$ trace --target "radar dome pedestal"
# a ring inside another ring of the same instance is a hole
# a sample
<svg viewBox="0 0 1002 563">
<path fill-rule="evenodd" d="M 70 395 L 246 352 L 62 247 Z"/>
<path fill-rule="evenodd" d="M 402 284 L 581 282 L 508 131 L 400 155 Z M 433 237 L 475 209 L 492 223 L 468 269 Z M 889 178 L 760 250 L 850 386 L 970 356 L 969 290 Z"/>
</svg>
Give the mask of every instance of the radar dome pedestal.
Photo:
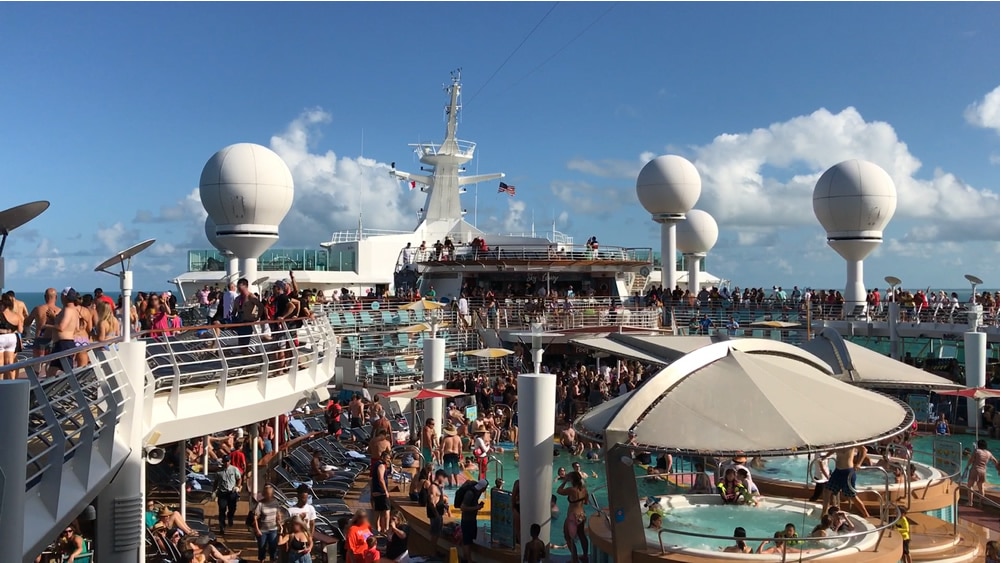
<svg viewBox="0 0 1002 563">
<path fill-rule="evenodd" d="M 693 209 L 686 216 L 685 220 L 677 225 L 677 249 L 685 255 L 688 268 L 688 289 L 694 293 L 700 291 L 699 274 L 699 264 L 716 242 L 719 234 L 717 223 L 709 213 L 701 210 Z"/>
<path fill-rule="evenodd" d="M 863 160 L 848 160 L 829 168 L 818 180 L 813 195 L 813 208 L 818 221 L 826 229 L 828 244 L 847 262 L 847 278 L 844 298 L 847 315 L 861 306 L 865 311 L 867 291 L 863 281 L 863 260 L 882 243 L 884 229 L 894 214 L 897 198 L 893 180 L 882 168 L 871 162 Z"/>
<path fill-rule="evenodd" d="M 665 291 L 671 292 L 677 285 L 676 256 L 676 223 L 685 220 L 686 214 L 694 207 L 701 193 L 701 182 L 698 171 L 693 164 L 684 158 L 673 155 L 663 155 L 655 158 L 646 164 L 638 175 L 636 187 L 637 196 L 643 206 L 652 216 L 652 220 L 661 224 L 662 285 Z M 670 319 L 670 307 L 664 307 L 664 319 Z"/>
<path fill-rule="evenodd" d="M 239 266 L 237 257 L 220 243 L 216 234 L 216 225 L 211 217 L 206 217 L 205 224 L 205 233 L 208 243 L 222 253 L 226 261 L 225 268 L 228 283 L 239 274 Z"/>
<path fill-rule="evenodd" d="M 239 143 L 224 148 L 212 156 L 202 170 L 199 187 L 200 199 L 211 221 L 215 223 L 215 237 L 222 250 L 230 252 L 241 261 L 240 274 L 249 280 L 257 279 L 257 260 L 263 252 L 272 246 L 279 238 L 279 225 L 291 208 L 294 192 L 292 175 L 287 165 L 277 154 L 265 147 L 250 143 Z"/>
</svg>

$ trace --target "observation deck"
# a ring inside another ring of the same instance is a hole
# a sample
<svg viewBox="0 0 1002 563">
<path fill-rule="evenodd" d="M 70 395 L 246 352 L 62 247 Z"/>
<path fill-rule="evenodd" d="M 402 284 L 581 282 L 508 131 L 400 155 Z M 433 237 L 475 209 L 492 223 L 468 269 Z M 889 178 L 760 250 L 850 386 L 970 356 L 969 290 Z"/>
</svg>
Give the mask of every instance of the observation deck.
<svg viewBox="0 0 1002 563">
<path fill-rule="evenodd" d="M 440 271 L 500 268 L 536 268 L 552 270 L 573 269 L 588 271 L 608 269 L 616 271 L 636 270 L 653 265 L 653 254 L 650 248 L 633 248 L 606 246 L 594 250 L 583 245 L 537 244 L 513 245 L 499 245 L 483 252 L 470 246 L 457 246 L 451 252 L 444 249 L 440 252 L 430 248 L 415 250 L 413 261 L 420 273 L 433 268 Z"/>
</svg>

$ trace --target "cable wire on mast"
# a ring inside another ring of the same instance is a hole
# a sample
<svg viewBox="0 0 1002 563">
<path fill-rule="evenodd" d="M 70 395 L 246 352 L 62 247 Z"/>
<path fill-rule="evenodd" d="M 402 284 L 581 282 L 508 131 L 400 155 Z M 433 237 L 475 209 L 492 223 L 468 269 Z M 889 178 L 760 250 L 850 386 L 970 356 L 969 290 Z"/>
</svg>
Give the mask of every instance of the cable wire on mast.
<svg viewBox="0 0 1002 563">
<path fill-rule="evenodd" d="M 493 79 L 511 59 L 527 41 L 547 18 L 555 9 L 559 2 L 555 2 L 522 40 L 501 64 L 489 77 L 485 83 L 478 89 L 470 99 L 468 103 L 472 103 L 476 98 L 490 83 Z"/>
</svg>

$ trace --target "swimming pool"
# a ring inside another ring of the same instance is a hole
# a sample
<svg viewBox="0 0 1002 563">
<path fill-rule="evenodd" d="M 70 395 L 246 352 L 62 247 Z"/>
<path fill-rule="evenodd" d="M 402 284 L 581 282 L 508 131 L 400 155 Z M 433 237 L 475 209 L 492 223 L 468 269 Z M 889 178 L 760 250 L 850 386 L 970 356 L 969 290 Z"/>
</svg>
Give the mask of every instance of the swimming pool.
<svg viewBox="0 0 1002 563">
<path fill-rule="evenodd" d="M 749 538 L 768 538 L 778 531 L 783 531 L 787 523 L 793 524 L 801 538 L 807 538 L 819 520 L 820 506 L 812 503 L 770 498 L 762 499 L 758 507 L 725 505 L 721 504 L 718 495 L 672 495 L 659 498 L 659 505 L 663 510 L 662 529 L 675 530 L 712 535 L 731 536 L 736 527 L 744 527 Z M 688 551 L 692 550 L 717 552 L 733 544 L 733 540 L 712 539 L 661 532 L 665 548 L 674 551 Z M 804 548 L 820 551 L 845 547 L 851 543 L 859 549 L 867 542 L 876 541 L 869 535 L 844 540 L 816 540 L 804 544 Z M 646 529 L 648 544 L 660 550 L 657 530 Z M 853 517 L 857 532 L 874 527 L 858 518 Z M 760 541 L 749 541 L 749 546 L 756 549 Z M 645 516 L 645 525 L 649 520 L 649 516 Z"/>
<path fill-rule="evenodd" d="M 912 440 L 914 449 L 914 460 L 921 463 L 932 464 L 933 441 L 940 437 L 930 435 L 916 437 Z M 964 448 L 973 448 L 977 439 L 974 435 L 966 434 L 960 434 L 947 437 L 949 439 L 953 439 L 961 443 Z M 1000 476 L 999 472 L 994 465 L 989 464 L 987 475 L 987 482 L 998 488 L 1000 481 Z M 987 440 L 989 449 L 997 459 L 1000 457 L 1000 441 L 997 439 L 989 439 L 982 435 L 979 437 Z M 963 467 L 966 467 L 967 460 L 966 458 L 962 460 Z"/>
</svg>

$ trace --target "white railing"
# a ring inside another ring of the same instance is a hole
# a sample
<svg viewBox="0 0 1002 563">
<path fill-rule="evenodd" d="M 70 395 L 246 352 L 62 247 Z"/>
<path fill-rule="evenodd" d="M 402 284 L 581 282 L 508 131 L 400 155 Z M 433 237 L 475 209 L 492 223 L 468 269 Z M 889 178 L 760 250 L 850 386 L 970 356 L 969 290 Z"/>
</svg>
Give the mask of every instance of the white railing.
<svg viewBox="0 0 1002 563">
<path fill-rule="evenodd" d="M 123 463 L 129 453 L 128 437 L 116 439 L 116 433 L 129 431 L 121 420 L 139 394 L 130 386 L 116 348 L 117 340 L 75 348 L 69 351 L 26 360 L 4 367 L 26 378 L 30 388 L 26 425 L 27 457 L 20 468 L 0 468 L 6 476 L 22 475 L 25 491 L 25 503 L 13 514 L 2 514 L 3 518 L 11 517 L 24 519 L 24 537 L 22 546 L 7 545 L 7 550 L 16 551 L 23 546 L 24 553 L 18 556 L 30 557 L 39 552 L 58 529 L 70 522 L 86 504 L 90 503 Z M 87 365 L 73 367 L 75 359 L 87 357 Z M 5 503 L 3 513 L 10 506 Z"/>
<path fill-rule="evenodd" d="M 288 375 L 294 386 L 297 375 L 302 371 L 314 369 L 326 358 L 335 354 L 338 340 L 326 316 L 291 321 L 250 323 L 188 327 L 180 329 L 145 331 L 139 335 L 147 341 L 147 392 L 156 395 L 169 395 L 168 402 L 176 414 L 182 389 L 214 387 L 220 402 L 224 401 L 228 386 L 254 380 L 264 390 L 269 379 Z"/>
<path fill-rule="evenodd" d="M 655 330 L 660 327 L 660 309 L 623 306 L 619 298 L 593 298 L 565 299 L 522 298 L 501 300 L 495 313 L 487 304 L 470 305 L 476 311 L 480 325 L 485 328 L 498 329 L 529 329 L 533 323 L 542 323 L 545 330 L 554 331 L 587 328 L 612 327 L 631 327 Z"/>
<path fill-rule="evenodd" d="M 354 229 L 339 231 L 333 233 L 329 242 L 324 244 L 332 245 L 343 243 L 355 242 L 369 238 L 390 235 L 413 234 L 413 231 L 404 231 L 380 229 Z"/>
<path fill-rule="evenodd" d="M 462 245 L 449 249 L 444 247 L 440 250 L 429 248 L 415 250 L 413 262 L 418 263 L 426 262 L 471 261 L 489 261 L 493 262 L 516 261 L 525 261 L 546 263 L 572 261 L 649 262 L 650 250 L 607 246 L 594 249 L 584 246 L 555 244 L 501 245 L 482 251 L 468 245 Z"/>
<path fill-rule="evenodd" d="M 441 149 L 449 143 L 430 143 L 422 143 L 414 144 L 415 151 L 420 156 L 436 156 L 440 154 L 444 154 Z M 459 140 L 454 141 L 456 149 L 452 154 L 456 156 L 465 156 L 472 157 L 476 147 L 476 143 L 471 141 Z"/>
</svg>

